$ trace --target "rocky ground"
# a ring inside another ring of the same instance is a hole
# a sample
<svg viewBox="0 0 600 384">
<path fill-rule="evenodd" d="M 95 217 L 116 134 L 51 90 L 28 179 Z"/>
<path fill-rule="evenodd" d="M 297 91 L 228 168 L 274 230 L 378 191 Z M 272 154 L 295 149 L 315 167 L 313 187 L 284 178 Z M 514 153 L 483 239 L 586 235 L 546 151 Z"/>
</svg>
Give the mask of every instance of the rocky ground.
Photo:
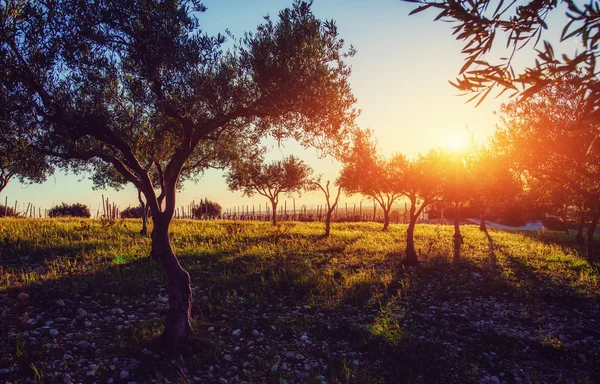
<svg viewBox="0 0 600 384">
<path fill-rule="evenodd" d="M 168 304 L 163 276 L 150 260 L 139 260 L 98 269 L 102 262 L 90 257 L 69 272 L 68 257 L 51 263 L 24 256 L 3 258 L 3 287 L 0 291 L 0 382 L 13 383 L 168 383 L 399 383 L 403 382 L 492 383 L 600 383 L 600 310 L 597 275 L 581 275 L 588 270 L 581 261 L 578 278 L 560 275 L 551 263 L 565 263 L 563 257 L 546 260 L 546 270 L 514 255 L 508 243 L 490 258 L 453 261 L 440 257 L 427 257 L 419 268 L 396 273 L 400 266 L 395 257 L 358 258 L 349 250 L 325 257 L 322 252 L 259 259 L 242 252 L 217 259 L 210 255 L 188 256 L 182 259 L 194 280 L 193 324 L 202 342 L 197 350 L 171 355 L 156 343 Z M 85 274 L 84 264 L 93 265 Z"/>
</svg>

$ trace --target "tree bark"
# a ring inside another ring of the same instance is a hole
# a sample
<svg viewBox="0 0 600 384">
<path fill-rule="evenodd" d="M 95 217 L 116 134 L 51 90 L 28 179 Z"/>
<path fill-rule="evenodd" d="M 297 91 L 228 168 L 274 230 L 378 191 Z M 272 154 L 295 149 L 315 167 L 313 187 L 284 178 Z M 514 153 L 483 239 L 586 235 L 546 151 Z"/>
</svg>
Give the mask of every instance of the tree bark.
<svg viewBox="0 0 600 384">
<path fill-rule="evenodd" d="M 384 222 L 383 231 L 387 231 L 389 228 L 390 221 L 389 218 L 389 213 L 391 206 L 390 204 L 390 207 L 381 207 L 383 208 L 384 218 Z"/>
<path fill-rule="evenodd" d="M 594 240 L 594 233 L 596 229 L 598 221 L 600 217 L 600 210 L 597 210 L 594 215 L 590 224 L 588 228 L 587 235 L 587 257 L 588 261 L 595 261 L 596 257 L 595 253 Z"/>
<path fill-rule="evenodd" d="M 272 223 L 275 227 L 277 224 L 277 203 L 275 200 L 271 200 L 272 208 Z"/>
<path fill-rule="evenodd" d="M 191 281 L 189 273 L 183 269 L 173 251 L 170 242 L 168 230 L 171 218 L 162 213 L 161 215 L 153 214 L 154 226 L 152 232 L 152 245 L 151 256 L 162 265 L 167 275 L 168 281 L 169 307 L 166 318 L 165 327 L 162 336 L 164 342 L 170 346 L 176 347 L 184 343 L 195 336 L 190 324 L 190 318 L 192 298 Z"/>
<path fill-rule="evenodd" d="M 331 218 L 333 210 L 334 209 L 328 209 L 326 216 L 326 218 L 325 225 L 326 223 L 325 230 L 325 237 L 329 237 L 330 236 Z"/>
<path fill-rule="evenodd" d="M 139 189 L 138 192 L 138 199 L 140 203 L 142 210 L 142 228 L 140 232 L 141 235 L 146 236 L 148 232 L 147 228 L 148 209 L 143 199 L 142 198 L 142 193 Z"/>
<path fill-rule="evenodd" d="M 584 243 L 583 230 L 585 222 L 585 213 L 583 209 L 582 209 L 580 213 L 579 223 L 578 226 L 578 230 L 576 236 L 576 241 L 583 250 Z"/>
</svg>

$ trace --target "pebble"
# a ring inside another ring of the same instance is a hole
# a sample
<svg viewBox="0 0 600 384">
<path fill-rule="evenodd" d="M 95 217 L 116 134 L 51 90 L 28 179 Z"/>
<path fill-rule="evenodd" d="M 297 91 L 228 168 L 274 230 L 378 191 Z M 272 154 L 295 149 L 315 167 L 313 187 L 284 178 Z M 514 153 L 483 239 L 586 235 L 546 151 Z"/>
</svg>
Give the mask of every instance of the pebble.
<svg viewBox="0 0 600 384">
<path fill-rule="evenodd" d="M 76 314 L 79 316 L 83 316 L 87 315 L 87 313 L 84 309 L 80 308 L 79 308 L 76 310 Z"/>
<path fill-rule="evenodd" d="M 308 336 L 304 335 L 299 339 L 303 342 L 308 342 L 309 340 Z"/>
<path fill-rule="evenodd" d="M 215 327 L 211 327 L 213 326 L 209 327 L 208 327 L 207 331 L 209 332 L 213 332 L 215 331 Z"/>
<path fill-rule="evenodd" d="M 237 329 L 233 331 L 232 334 L 234 336 L 239 337 L 241 334 L 241 329 Z"/>
<path fill-rule="evenodd" d="M 271 372 L 274 373 L 278 371 L 279 369 L 279 362 L 275 363 L 271 368 Z"/>
<path fill-rule="evenodd" d="M 9 373 L 9 370 L 5 368 L 1 368 L 3 369 L 0 369 L 0 375 L 5 375 Z"/>
<path fill-rule="evenodd" d="M 125 370 L 122 370 L 120 373 L 120 378 L 123 379 L 127 379 L 129 376 L 129 372 Z"/>
<path fill-rule="evenodd" d="M 253 330 L 252 333 L 253 336 L 256 337 L 260 336 L 260 332 L 256 330 Z"/>
<path fill-rule="evenodd" d="M 55 329 L 50 329 L 49 332 L 52 337 L 57 337 L 59 335 L 59 331 L 58 331 Z"/>
<path fill-rule="evenodd" d="M 227 379 L 223 378 L 219 378 L 219 384 L 228 384 L 228 383 Z"/>
<path fill-rule="evenodd" d="M 225 360 L 230 362 L 234 360 L 232 358 L 229 354 L 225 354 L 224 357 Z"/>
<path fill-rule="evenodd" d="M 56 299 L 56 304 L 61 307 L 65 307 L 65 303 L 62 299 L 58 299 L 57 301 Z"/>
<path fill-rule="evenodd" d="M 90 347 L 90 343 L 84 340 L 78 343 L 78 346 L 81 348 L 86 349 Z"/>
<path fill-rule="evenodd" d="M 29 299 L 29 295 L 23 292 L 22 292 L 17 295 L 17 299 L 21 301 L 25 301 Z"/>
</svg>

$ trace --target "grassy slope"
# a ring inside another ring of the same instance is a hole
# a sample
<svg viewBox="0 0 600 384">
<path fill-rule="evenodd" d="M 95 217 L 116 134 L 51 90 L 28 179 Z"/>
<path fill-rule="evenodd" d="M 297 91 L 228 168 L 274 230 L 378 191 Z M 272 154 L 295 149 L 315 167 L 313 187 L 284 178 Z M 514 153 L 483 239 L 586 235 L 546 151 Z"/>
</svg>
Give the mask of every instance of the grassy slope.
<svg viewBox="0 0 600 384">
<path fill-rule="evenodd" d="M 565 382 L 600 382 L 600 287 L 599 270 L 578 256 L 571 237 L 554 233 L 512 233 L 490 230 L 490 239 L 473 226 L 465 227 L 461 261 L 452 261 L 451 227 L 418 225 L 415 238 L 422 265 L 418 270 L 401 271 L 405 226 L 393 225 L 390 232 L 382 233 L 379 224 L 334 224 L 331 239 L 321 239 L 322 224 L 284 224 L 276 228 L 266 223 L 174 221 L 171 233 L 176 253 L 193 278 L 195 298 L 193 313 L 195 325 L 209 346 L 204 352 L 165 361 L 150 343 L 159 331 L 165 308 L 165 280 L 158 266 L 147 260 L 150 239 L 138 236 L 139 222 L 129 220 L 110 225 L 91 220 L 43 220 L 4 219 L 0 221 L 0 329 L 10 342 L 0 344 L 0 369 L 19 368 L 0 379 L 62 381 L 66 372 L 75 382 L 114 377 L 118 383 L 120 371 L 126 369 L 133 381 L 193 379 L 214 383 L 220 378 L 258 382 L 381 382 Z M 15 299 L 21 291 L 31 295 L 26 301 Z M 231 334 L 239 327 L 244 341 Z M 58 329 L 58 337 L 49 336 L 49 329 Z M 80 347 L 79 342 L 88 340 L 92 347 Z"/>
</svg>

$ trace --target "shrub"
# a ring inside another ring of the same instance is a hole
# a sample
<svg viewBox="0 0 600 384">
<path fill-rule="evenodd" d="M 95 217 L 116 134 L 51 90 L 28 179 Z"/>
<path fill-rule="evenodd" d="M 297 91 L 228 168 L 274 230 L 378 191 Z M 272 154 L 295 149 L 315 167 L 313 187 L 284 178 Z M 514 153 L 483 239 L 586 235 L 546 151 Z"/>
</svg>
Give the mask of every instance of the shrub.
<svg viewBox="0 0 600 384">
<path fill-rule="evenodd" d="M 543 226 L 547 228 L 549 230 L 562 231 L 566 231 L 568 226 L 566 222 L 565 222 L 559 218 L 555 217 L 547 217 L 542 220 L 542 222 Z"/>
<path fill-rule="evenodd" d="M 89 209 L 87 206 L 78 203 L 74 204 L 68 204 L 62 203 L 61 205 L 53 207 L 48 212 L 48 216 L 52 218 L 59 217 L 77 217 L 90 218 L 91 214 Z"/>
<path fill-rule="evenodd" d="M 199 206 L 195 208 L 193 213 L 195 218 L 199 219 L 204 217 L 215 218 L 221 215 L 222 208 L 220 204 L 210 201 L 206 200 L 203 202 L 201 202 Z"/>
<path fill-rule="evenodd" d="M 120 217 L 123 218 L 142 218 L 143 214 L 143 209 L 140 205 L 136 207 L 129 207 L 120 212 Z M 152 212 L 148 211 L 148 217 L 151 217 L 151 213 Z"/>
<path fill-rule="evenodd" d="M 5 206 L 0 204 L 0 217 L 9 216 L 16 216 L 16 215 L 13 208 L 9 207 L 5 207 Z"/>
</svg>

